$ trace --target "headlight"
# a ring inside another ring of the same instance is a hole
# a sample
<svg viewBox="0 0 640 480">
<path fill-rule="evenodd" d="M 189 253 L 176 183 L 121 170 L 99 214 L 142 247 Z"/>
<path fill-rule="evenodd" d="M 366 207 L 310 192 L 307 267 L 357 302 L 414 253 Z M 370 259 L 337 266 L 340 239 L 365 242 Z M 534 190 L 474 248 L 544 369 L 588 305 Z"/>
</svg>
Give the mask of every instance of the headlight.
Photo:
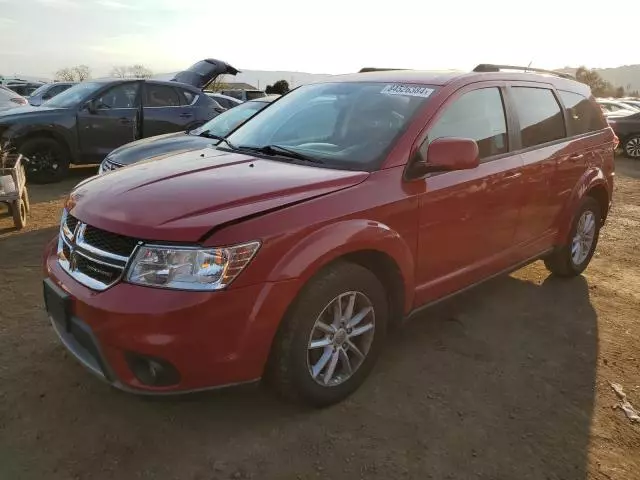
<svg viewBox="0 0 640 480">
<path fill-rule="evenodd" d="M 143 246 L 139 247 L 133 261 L 129 267 L 127 277 L 128 282 L 135 284 L 165 288 L 189 290 L 217 290 L 225 288 L 236 278 L 252 259 L 260 247 L 260 243 L 256 241 L 236 246 L 221 248 L 201 249 L 185 247 L 159 246 Z"/>
</svg>

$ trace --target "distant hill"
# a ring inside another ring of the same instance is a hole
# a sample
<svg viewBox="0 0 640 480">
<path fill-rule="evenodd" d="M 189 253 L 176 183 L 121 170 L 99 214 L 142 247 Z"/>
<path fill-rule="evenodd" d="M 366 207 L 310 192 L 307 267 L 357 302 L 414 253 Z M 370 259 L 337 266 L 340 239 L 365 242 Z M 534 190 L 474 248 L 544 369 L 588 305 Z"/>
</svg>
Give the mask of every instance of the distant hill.
<svg viewBox="0 0 640 480">
<path fill-rule="evenodd" d="M 605 80 L 609 82 L 616 87 L 623 87 L 627 91 L 632 91 L 636 90 L 640 91 L 640 65 L 627 65 L 614 68 L 595 69 L 601 76 Z M 565 68 L 557 70 L 566 73 L 575 74 L 577 68 Z"/>
</svg>

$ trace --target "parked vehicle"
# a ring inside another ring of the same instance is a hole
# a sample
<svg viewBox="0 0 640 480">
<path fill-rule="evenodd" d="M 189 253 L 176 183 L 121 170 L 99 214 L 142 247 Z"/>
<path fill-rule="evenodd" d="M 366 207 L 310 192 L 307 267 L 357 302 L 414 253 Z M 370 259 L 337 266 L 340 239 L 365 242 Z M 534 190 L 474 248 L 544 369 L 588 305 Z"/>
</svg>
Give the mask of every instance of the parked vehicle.
<svg viewBox="0 0 640 480">
<path fill-rule="evenodd" d="M 639 112 L 640 110 L 640 100 L 633 100 L 625 99 L 621 99 L 620 102 L 629 107 L 631 107 L 637 109 Z"/>
<path fill-rule="evenodd" d="M 260 90 L 238 89 L 229 89 L 225 90 L 220 91 L 221 94 L 235 98 L 243 102 L 266 96 L 265 92 Z"/>
<path fill-rule="evenodd" d="M 55 182 L 65 177 L 70 164 L 86 164 L 99 163 L 115 148 L 138 139 L 195 128 L 217 115 L 222 110 L 217 103 L 202 93 L 202 88 L 221 74 L 236 74 L 237 70 L 223 62 L 216 60 L 205 60 L 178 74 L 169 82 L 152 80 L 112 79 L 82 82 L 63 92 L 40 107 L 27 106 L 0 113 L 0 142 L 7 141 L 30 160 L 26 166 L 28 178 L 37 182 Z"/>
<path fill-rule="evenodd" d="M 636 107 L 629 105 L 619 101 L 600 99 L 596 100 L 606 117 L 611 115 L 618 116 L 631 115 L 640 111 L 640 109 Z"/>
<path fill-rule="evenodd" d="M 320 406 L 342 400 L 366 379 L 384 345 L 387 328 L 424 307 L 493 276 L 541 258 L 556 276 L 578 276 L 589 264 L 609 209 L 613 187 L 615 138 L 586 85 L 558 76 L 500 72 L 501 67 L 484 65 L 471 73 L 396 71 L 355 74 L 297 88 L 239 127 L 216 147 L 184 152 L 87 180 L 76 187 L 66 201 L 58 237 L 49 244 L 44 255 L 44 297 L 52 325 L 69 351 L 98 376 L 127 391 L 150 393 L 191 391 L 266 378 L 282 395 Z"/>
<path fill-rule="evenodd" d="M 36 89 L 43 85 L 43 82 L 35 82 L 19 79 L 3 79 L 2 85 L 8 88 L 21 96 L 26 97 L 30 96 Z"/>
<path fill-rule="evenodd" d="M 619 139 L 621 148 L 627 158 L 640 159 L 640 112 L 631 115 L 611 117 L 606 119 Z"/>
<path fill-rule="evenodd" d="M 235 107 L 243 103 L 243 101 L 229 96 L 218 93 L 212 92 L 204 92 L 209 96 L 218 102 L 222 107 L 226 109 L 230 109 Z M 263 98 L 265 97 L 260 97 Z"/>
<path fill-rule="evenodd" d="M 31 94 L 28 99 L 29 104 L 33 106 L 39 106 L 63 92 L 67 90 L 71 87 L 77 84 L 77 82 L 58 82 L 52 83 L 45 84 L 40 87 Z"/>
<path fill-rule="evenodd" d="M 200 127 L 189 131 L 162 135 L 136 141 L 118 148 L 109 154 L 101 164 L 99 170 L 100 175 L 116 169 L 144 160 L 152 160 L 158 157 L 164 157 L 170 154 L 181 153 L 205 148 L 213 143 L 216 144 L 242 123 L 256 114 L 280 96 L 276 95 L 261 98 L 243 103 L 234 109 L 226 111 Z"/>
<path fill-rule="evenodd" d="M 18 107 L 18 106 L 22 106 L 27 104 L 27 100 L 13 91 L 5 87 L 0 86 L 0 112 Z"/>
</svg>

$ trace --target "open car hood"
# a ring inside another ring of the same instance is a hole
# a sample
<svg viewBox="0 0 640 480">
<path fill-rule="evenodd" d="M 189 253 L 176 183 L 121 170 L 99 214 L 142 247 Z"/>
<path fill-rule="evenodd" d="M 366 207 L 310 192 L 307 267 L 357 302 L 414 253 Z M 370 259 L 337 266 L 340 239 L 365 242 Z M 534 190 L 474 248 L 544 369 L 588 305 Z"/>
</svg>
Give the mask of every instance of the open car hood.
<svg viewBox="0 0 640 480">
<path fill-rule="evenodd" d="M 171 81 L 174 81 L 188 84 L 200 89 L 203 89 L 211 83 L 220 75 L 236 75 L 240 71 L 223 61 L 215 59 L 205 59 L 198 62 L 187 69 L 179 72 L 175 74 Z"/>
</svg>

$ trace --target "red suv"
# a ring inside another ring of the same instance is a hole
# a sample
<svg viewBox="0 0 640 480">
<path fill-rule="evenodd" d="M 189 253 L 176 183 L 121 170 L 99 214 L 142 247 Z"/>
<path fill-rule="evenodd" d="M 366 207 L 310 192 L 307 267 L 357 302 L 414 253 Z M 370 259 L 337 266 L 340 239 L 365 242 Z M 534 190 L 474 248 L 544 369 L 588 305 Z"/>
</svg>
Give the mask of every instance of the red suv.
<svg viewBox="0 0 640 480">
<path fill-rule="evenodd" d="M 267 379 L 285 396 L 321 406 L 344 399 L 367 378 L 383 346 L 388 328 L 417 310 L 495 275 L 541 258 L 554 275 L 580 275 L 591 259 L 610 206 L 613 187 L 615 138 L 586 86 L 554 74 L 516 73 L 485 65 L 468 74 L 391 71 L 354 74 L 299 88 L 280 98 L 217 145 L 173 154 L 89 179 L 75 188 L 65 204 L 59 235 L 46 249 L 44 292 L 49 319 L 63 343 L 88 369 L 121 389 L 143 393 L 185 392 Z"/>
</svg>

